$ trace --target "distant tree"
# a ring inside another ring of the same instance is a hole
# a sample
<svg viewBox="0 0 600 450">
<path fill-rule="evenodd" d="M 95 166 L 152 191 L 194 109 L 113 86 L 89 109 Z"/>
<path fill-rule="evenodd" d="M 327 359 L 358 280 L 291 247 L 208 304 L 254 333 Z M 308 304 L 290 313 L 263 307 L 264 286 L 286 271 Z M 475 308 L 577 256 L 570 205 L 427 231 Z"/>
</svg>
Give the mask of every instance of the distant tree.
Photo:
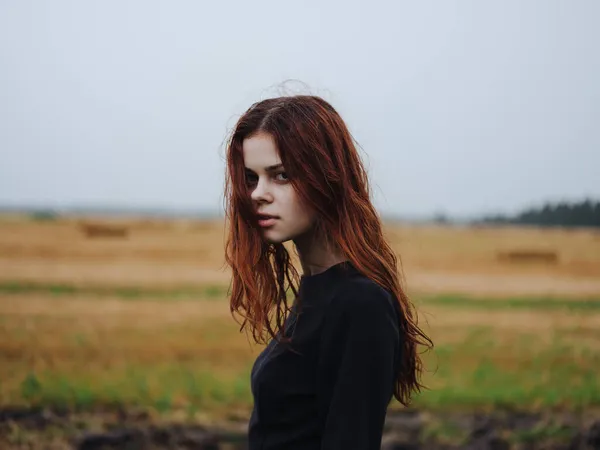
<svg viewBox="0 0 600 450">
<path fill-rule="evenodd" d="M 449 224 L 450 220 L 447 215 L 443 212 L 438 212 L 434 214 L 433 221 L 434 223 L 442 225 Z"/>
<path fill-rule="evenodd" d="M 474 222 L 476 223 L 513 224 L 519 224 L 545 226 L 582 227 L 586 226 L 591 227 L 600 227 L 600 202 L 595 202 L 589 199 L 583 201 L 574 203 L 560 202 L 555 204 L 547 203 L 541 207 L 528 209 L 512 217 L 500 215 L 488 216 Z"/>
<path fill-rule="evenodd" d="M 58 218 L 58 214 L 54 211 L 50 210 L 38 210 L 31 213 L 30 214 L 30 218 L 35 221 L 53 221 L 57 219 Z"/>
</svg>

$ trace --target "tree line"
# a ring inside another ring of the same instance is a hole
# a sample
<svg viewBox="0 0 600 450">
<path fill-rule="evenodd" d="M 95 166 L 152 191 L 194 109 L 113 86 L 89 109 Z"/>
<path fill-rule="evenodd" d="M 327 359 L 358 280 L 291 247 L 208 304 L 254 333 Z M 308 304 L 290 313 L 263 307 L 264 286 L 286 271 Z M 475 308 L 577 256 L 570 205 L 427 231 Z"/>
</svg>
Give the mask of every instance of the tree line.
<svg viewBox="0 0 600 450">
<path fill-rule="evenodd" d="M 600 227 L 600 202 L 587 199 L 583 201 L 571 203 L 567 202 L 547 203 L 540 207 L 529 208 L 513 216 L 499 215 L 488 216 L 475 222 L 486 224 L 514 224 L 548 226 L 579 227 Z"/>
</svg>

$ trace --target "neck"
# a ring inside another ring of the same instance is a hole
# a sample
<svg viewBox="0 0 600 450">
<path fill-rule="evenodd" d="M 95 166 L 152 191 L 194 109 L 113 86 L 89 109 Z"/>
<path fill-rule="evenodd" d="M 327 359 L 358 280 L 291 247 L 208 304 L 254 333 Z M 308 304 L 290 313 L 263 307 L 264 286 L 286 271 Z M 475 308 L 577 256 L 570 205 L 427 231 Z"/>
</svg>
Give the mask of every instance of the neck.
<svg viewBox="0 0 600 450">
<path fill-rule="evenodd" d="M 337 247 L 330 243 L 325 239 L 317 237 L 313 232 L 293 239 L 298 254 L 304 275 L 309 276 L 315 275 L 324 271 L 334 265 L 347 260 L 347 259 Z"/>
</svg>

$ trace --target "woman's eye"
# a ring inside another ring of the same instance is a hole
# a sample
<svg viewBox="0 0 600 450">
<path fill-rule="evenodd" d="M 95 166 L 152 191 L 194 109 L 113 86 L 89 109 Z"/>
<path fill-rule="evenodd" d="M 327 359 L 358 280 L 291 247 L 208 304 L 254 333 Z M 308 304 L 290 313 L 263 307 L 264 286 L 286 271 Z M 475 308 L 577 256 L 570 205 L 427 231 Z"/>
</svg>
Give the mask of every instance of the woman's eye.
<svg viewBox="0 0 600 450">
<path fill-rule="evenodd" d="M 246 182 L 248 185 L 252 185 L 256 183 L 256 176 L 250 175 L 246 175 Z"/>
<path fill-rule="evenodd" d="M 281 172 L 277 174 L 276 177 L 281 177 L 277 179 L 280 181 L 289 181 L 289 179 L 286 173 L 285 172 Z M 282 177 L 284 178 L 281 178 Z"/>
</svg>

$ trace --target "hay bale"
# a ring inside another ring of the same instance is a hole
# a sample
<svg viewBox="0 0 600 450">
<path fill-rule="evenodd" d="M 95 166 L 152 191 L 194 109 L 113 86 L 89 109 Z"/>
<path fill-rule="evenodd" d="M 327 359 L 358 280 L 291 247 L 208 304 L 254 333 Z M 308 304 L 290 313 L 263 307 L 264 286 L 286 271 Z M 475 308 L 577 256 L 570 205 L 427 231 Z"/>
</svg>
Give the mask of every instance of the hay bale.
<svg viewBox="0 0 600 450">
<path fill-rule="evenodd" d="M 121 225 L 97 223 L 82 223 L 80 227 L 86 238 L 121 238 L 119 239 L 128 238 L 129 230 L 127 226 Z"/>
<path fill-rule="evenodd" d="M 502 262 L 507 263 L 535 263 L 554 264 L 558 263 L 558 255 L 556 251 L 529 249 L 516 249 L 497 253 L 497 259 Z"/>
</svg>

